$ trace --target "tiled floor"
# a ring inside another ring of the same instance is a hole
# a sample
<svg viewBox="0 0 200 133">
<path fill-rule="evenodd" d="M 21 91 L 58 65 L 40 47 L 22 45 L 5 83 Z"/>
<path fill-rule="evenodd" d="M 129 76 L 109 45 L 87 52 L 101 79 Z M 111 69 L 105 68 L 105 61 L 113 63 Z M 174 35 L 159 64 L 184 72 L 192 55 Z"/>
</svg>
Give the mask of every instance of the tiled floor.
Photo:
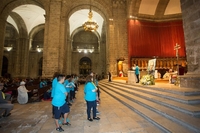
<svg viewBox="0 0 200 133">
<path fill-rule="evenodd" d="M 153 125 L 137 114 L 107 94 L 102 91 L 101 94 L 101 103 L 98 107 L 99 112 L 100 110 L 100 115 L 98 115 L 102 120 L 91 122 L 87 120 L 86 111 L 86 105 L 83 96 L 83 85 L 81 85 L 77 94 L 77 98 L 73 104 L 71 108 L 70 119 L 71 126 L 62 126 L 66 133 L 158 133 L 162 132 Z M 58 133 L 55 129 L 54 118 L 53 120 L 51 112 L 52 108 L 50 101 L 41 101 L 43 102 L 29 103 L 25 105 L 20 105 L 15 102 L 14 109 L 12 115 L 6 118 L 0 119 L 0 124 L 3 128 L 0 128 L 0 133 Z"/>
</svg>

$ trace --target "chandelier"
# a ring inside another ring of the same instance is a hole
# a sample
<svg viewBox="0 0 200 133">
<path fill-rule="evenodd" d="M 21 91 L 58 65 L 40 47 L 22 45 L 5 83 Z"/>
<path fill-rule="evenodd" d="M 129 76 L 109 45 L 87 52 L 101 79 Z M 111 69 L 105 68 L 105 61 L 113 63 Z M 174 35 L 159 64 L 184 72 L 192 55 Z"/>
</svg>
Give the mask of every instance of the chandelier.
<svg viewBox="0 0 200 133">
<path fill-rule="evenodd" d="M 88 19 L 89 17 L 88 21 L 87 21 L 82 25 L 85 31 L 96 31 L 99 26 L 98 25 L 95 21 L 92 20 L 93 14 L 91 9 L 91 5 L 90 8 L 88 15 Z"/>
</svg>

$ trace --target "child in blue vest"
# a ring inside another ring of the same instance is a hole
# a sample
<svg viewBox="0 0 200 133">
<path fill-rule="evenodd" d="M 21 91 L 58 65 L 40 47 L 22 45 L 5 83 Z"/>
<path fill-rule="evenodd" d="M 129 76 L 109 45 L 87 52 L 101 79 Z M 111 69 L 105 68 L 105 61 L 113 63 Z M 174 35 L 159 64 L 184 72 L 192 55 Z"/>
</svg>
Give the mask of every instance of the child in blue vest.
<svg viewBox="0 0 200 133">
<path fill-rule="evenodd" d="M 65 82 L 64 80 L 64 85 L 68 94 L 67 98 L 66 99 L 68 105 L 71 106 L 72 104 L 70 102 L 70 90 L 71 90 L 69 85 L 69 81 L 71 78 L 71 76 L 69 75 L 67 75 L 66 78 Z"/>
</svg>

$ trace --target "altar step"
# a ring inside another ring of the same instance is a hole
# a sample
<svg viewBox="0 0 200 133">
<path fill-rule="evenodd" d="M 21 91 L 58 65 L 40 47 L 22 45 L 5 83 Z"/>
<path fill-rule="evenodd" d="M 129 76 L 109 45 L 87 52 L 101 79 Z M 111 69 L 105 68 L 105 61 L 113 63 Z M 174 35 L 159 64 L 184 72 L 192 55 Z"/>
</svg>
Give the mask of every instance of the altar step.
<svg viewBox="0 0 200 133">
<path fill-rule="evenodd" d="M 173 90 L 171 91 L 168 89 L 161 88 L 161 89 L 157 88 L 155 89 L 147 87 L 139 86 L 140 85 L 135 86 L 117 82 L 110 82 L 100 81 L 99 85 L 102 91 L 104 91 L 113 97 L 118 100 L 126 106 L 140 115 L 155 125 L 159 128 L 164 132 L 178 132 L 185 133 L 183 132 L 189 133 L 196 132 L 200 133 L 200 117 L 200 107 L 197 101 L 200 100 L 200 95 L 194 95 L 196 96 L 190 95 L 184 96 L 184 93 L 174 93 Z M 192 102 L 192 105 L 185 101 L 189 101 L 191 100 L 195 100 L 195 102 Z"/>
<path fill-rule="evenodd" d="M 172 100 L 178 102 L 186 104 L 199 104 L 200 106 L 200 90 L 198 89 L 190 89 L 186 88 L 172 87 L 164 86 L 166 87 L 159 86 L 149 85 L 142 85 L 136 84 L 133 86 L 134 85 L 130 85 L 126 83 L 112 82 L 113 85 L 117 85 L 122 87 L 126 86 L 126 88 L 133 89 L 134 86 L 134 91 L 135 90 L 136 90 L 140 92 L 145 92 L 143 93 L 150 94 L 156 96 L 162 97 L 163 98 Z"/>
</svg>

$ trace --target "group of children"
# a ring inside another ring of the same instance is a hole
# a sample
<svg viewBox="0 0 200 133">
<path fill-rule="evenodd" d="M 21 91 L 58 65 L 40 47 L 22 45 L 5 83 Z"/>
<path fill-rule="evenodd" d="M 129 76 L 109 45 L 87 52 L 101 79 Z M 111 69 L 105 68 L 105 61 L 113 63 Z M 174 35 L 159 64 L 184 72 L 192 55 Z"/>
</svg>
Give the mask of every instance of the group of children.
<svg viewBox="0 0 200 133">
<path fill-rule="evenodd" d="M 69 122 L 68 115 L 70 111 L 70 107 L 68 106 L 71 106 L 73 102 L 76 97 L 75 96 L 77 90 L 78 92 L 78 77 L 75 75 L 67 75 L 66 77 L 63 75 L 56 73 L 55 72 L 54 77 L 52 84 L 52 90 L 51 94 L 52 100 L 53 109 L 52 107 L 53 116 L 55 119 L 56 126 L 56 130 L 60 132 L 64 131 L 60 125 L 60 124 L 65 125 L 71 125 Z M 62 123 L 60 118 L 64 119 L 63 120 Z"/>
<path fill-rule="evenodd" d="M 67 94 L 67 99 L 66 100 L 69 106 L 71 106 L 74 100 L 75 99 L 76 99 L 75 95 L 78 90 L 78 77 L 75 75 L 67 75 L 66 78 L 65 82 L 64 80 L 64 85 L 67 91 L 68 95 Z"/>
<path fill-rule="evenodd" d="M 78 91 L 78 77 L 75 75 L 67 75 L 66 77 L 63 75 L 56 73 L 53 80 L 52 85 L 52 90 L 51 94 L 52 100 L 53 109 L 52 107 L 53 116 L 55 119 L 56 126 L 56 130 L 60 132 L 64 131 L 60 125 L 71 125 L 69 122 L 68 115 L 70 111 L 70 107 L 68 106 L 71 106 L 76 98 L 76 91 Z M 90 76 L 90 78 L 89 80 L 93 87 L 90 89 L 96 88 L 94 94 L 91 94 L 95 96 L 95 97 L 92 102 L 94 102 L 94 106 L 89 109 L 88 106 L 90 106 L 90 100 L 89 102 L 86 98 L 88 114 L 88 120 L 92 121 L 91 120 L 90 117 L 89 113 L 90 114 L 91 109 L 93 109 L 93 119 L 98 120 L 101 118 L 97 117 L 96 118 L 96 114 L 100 114 L 99 113 L 97 109 L 97 105 L 99 104 L 100 98 L 100 92 L 98 86 L 98 82 L 97 75 L 95 75 L 92 73 L 88 76 Z M 85 95 L 86 95 L 87 90 L 86 92 L 84 89 Z M 86 97 L 91 97 L 90 94 Z M 85 85 L 86 89 L 87 87 L 86 86 L 87 82 Z"/>
</svg>

